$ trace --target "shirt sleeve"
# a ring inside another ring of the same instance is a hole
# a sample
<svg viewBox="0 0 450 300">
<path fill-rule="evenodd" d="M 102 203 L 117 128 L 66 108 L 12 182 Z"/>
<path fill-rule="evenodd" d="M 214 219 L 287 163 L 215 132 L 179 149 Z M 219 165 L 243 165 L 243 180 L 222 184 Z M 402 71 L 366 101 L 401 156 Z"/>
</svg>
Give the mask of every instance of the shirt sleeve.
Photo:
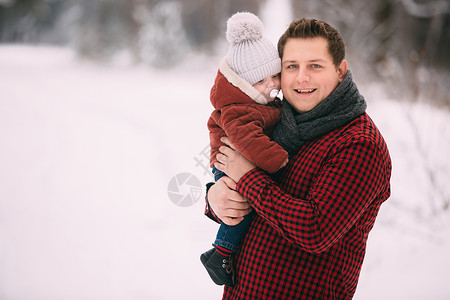
<svg viewBox="0 0 450 300">
<path fill-rule="evenodd" d="M 258 168 L 251 170 L 241 178 L 237 184 L 237 189 L 250 203 L 257 213 L 288 240 L 306 251 L 318 253 L 326 250 L 339 241 L 346 232 L 350 229 L 379 194 L 389 181 L 385 156 L 372 142 L 361 139 L 347 142 L 336 150 L 321 168 L 304 200 L 296 198 L 284 192 L 268 175 Z M 294 180 L 304 175 L 294 170 L 287 176 L 294 176 L 289 179 L 293 185 L 300 180 Z"/>
</svg>

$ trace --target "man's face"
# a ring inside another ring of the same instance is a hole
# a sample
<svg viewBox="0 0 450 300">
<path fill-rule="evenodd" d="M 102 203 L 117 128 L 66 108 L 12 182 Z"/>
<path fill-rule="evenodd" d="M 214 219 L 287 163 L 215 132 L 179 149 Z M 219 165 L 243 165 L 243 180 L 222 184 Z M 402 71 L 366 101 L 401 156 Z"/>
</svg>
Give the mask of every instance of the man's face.
<svg viewBox="0 0 450 300">
<path fill-rule="evenodd" d="M 315 107 L 331 93 L 342 80 L 347 71 L 347 64 L 344 59 L 338 68 L 334 65 L 331 55 L 328 50 L 328 44 L 326 39 L 321 37 L 314 38 L 289 38 L 285 44 L 282 61 L 281 84 L 283 95 L 295 110 L 301 113 L 309 111 Z"/>
</svg>

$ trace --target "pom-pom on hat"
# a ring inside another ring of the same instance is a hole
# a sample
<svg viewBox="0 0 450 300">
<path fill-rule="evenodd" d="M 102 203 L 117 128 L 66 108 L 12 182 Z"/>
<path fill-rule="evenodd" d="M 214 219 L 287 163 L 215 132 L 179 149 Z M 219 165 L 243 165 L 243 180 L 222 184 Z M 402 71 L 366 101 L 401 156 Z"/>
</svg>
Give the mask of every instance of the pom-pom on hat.
<svg viewBox="0 0 450 300">
<path fill-rule="evenodd" d="M 248 12 L 239 12 L 230 17 L 227 22 L 227 26 L 226 37 L 230 45 L 227 57 L 227 61 L 231 69 L 237 73 L 241 77 L 248 81 L 252 85 L 269 76 L 281 72 L 281 60 L 277 50 L 274 45 L 262 36 L 263 28 L 263 24 L 257 16 Z"/>
</svg>

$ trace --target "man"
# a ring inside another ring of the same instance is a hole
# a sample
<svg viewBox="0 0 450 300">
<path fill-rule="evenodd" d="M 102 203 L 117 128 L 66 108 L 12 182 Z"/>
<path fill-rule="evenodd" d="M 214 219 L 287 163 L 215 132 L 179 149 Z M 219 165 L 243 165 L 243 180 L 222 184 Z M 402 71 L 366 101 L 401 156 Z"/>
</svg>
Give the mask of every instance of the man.
<svg viewBox="0 0 450 300">
<path fill-rule="evenodd" d="M 365 112 L 366 104 L 364 98 L 359 94 L 345 60 L 345 48 L 342 38 L 336 29 L 326 23 L 312 19 L 294 20 L 279 40 L 278 48 L 282 61 L 281 86 L 284 97 L 281 120 L 274 130 L 273 138 L 288 151 L 290 159 L 277 181 L 258 168 L 239 153 L 226 137 L 222 139 L 230 147 L 221 147 L 215 166 L 228 175 L 209 188 L 206 214 L 216 221 L 234 225 L 253 209 L 257 213 L 250 229 L 234 257 L 235 277 L 235 287 L 225 287 L 223 299 L 351 299 L 354 295 L 365 252 L 366 243 L 369 232 L 373 226 L 380 206 L 390 195 L 391 160 L 383 138 L 373 122 Z"/>
</svg>

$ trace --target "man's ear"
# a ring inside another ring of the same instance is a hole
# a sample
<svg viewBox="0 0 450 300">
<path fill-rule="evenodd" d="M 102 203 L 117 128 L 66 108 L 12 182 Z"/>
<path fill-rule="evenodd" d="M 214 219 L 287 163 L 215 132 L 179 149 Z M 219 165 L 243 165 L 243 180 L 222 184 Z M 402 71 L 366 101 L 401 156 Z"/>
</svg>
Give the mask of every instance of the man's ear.
<svg viewBox="0 0 450 300">
<path fill-rule="evenodd" d="M 339 82 L 343 82 L 342 81 L 345 76 L 347 72 L 347 63 L 345 59 L 343 59 L 337 70 L 338 74 L 338 78 Z"/>
</svg>

